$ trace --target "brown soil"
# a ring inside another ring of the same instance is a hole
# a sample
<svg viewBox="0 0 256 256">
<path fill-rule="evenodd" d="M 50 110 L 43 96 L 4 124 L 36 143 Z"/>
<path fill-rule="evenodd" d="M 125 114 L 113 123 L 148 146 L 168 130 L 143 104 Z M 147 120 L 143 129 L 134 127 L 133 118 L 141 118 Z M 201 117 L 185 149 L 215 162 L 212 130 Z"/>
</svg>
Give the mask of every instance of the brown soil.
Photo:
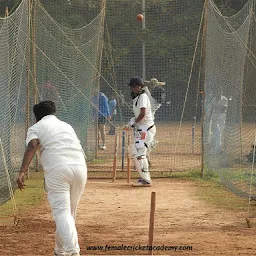
<svg viewBox="0 0 256 256">
<path fill-rule="evenodd" d="M 212 206 L 198 197 L 196 184 L 188 181 L 179 181 L 171 179 L 159 179 L 154 181 L 153 187 L 147 188 L 134 188 L 124 180 L 118 180 L 114 183 L 107 180 L 89 180 L 78 211 L 77 224 L 81 249 L 81 255 L 145 255 L 149 252 L 141 246 L 147 246 L 149 225 L 151 192 L 156 192 L 156 204 L 154 238 L 154 246 L 160 246 L 153 255 L 255 255 L 256 249 L 255 239 L 256 233 L 255 224 L 249 229 L 246 223 L 246 213 L 240 211 L 234 212 Z M 0 255 L 53 255 L 55 226 L 50 213 L 47 201 L 45 199 L 40 207 L 22 216 L 16 229 L 7 224 L 0 227 Z M 91 251 L 86 248 L 90 246 L 107 246 L 115 246 L 106 251 L 97 250 Z M 164 250 L 162 246 L 178 246 L 178 250 Z M 125 250 L 123 246 L 136 246 L 135 250 Z"/>
</svg>

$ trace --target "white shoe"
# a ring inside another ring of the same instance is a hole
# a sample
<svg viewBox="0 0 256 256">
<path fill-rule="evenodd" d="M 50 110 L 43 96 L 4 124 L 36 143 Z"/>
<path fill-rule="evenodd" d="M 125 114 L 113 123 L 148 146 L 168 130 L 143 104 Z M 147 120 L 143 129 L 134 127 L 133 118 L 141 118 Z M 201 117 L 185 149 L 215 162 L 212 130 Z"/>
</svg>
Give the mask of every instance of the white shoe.
<svg viewBox="0 0 256 256">
<path fill-rule="evenodd" d="M 104 150 L 106 150 L 106 146 L 105 145 L 101 145 L 100 144 L 99 149 Z"/>
<path fill-rule="evenodd" d="M 135 187 L 150 187 L 152 184 L 151 183 L 146 181 L 141 178 L 136 182 L 131 185 Z"/>
<path fill-rule="evenodd" d="M 70 256 L 81 256 L 80 253 L 74 253 Z M 56 253 L 54 253 L 54 256 L 58 256 L 58 254 Z M 63 255 L 62 253 L 61 255 Z"/>
</svg>

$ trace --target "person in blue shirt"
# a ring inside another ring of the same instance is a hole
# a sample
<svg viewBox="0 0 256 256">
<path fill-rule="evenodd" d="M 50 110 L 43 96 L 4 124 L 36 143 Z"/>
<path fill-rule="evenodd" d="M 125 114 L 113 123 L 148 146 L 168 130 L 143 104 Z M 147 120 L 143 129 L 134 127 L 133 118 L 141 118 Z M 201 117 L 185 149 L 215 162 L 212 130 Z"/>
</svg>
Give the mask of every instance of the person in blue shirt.
<svg viewBox="0 0 256 256">
<path fill-rule="evenodd" d="M 110 120 L 110 112 L 108 103 L 108 99 L 104 93 L 100 92 L 99 93 L 99 103 L 98 120 L 98 124 L 99 132 L 102 143 L 98 145 L 99 149 L 106 150 L 105 137 L 106 139 L 105 126 L 107 121 Z"/>
<path fill-rule="evenodd" d="M 117 102 L 115 98 L 115 94 L 113 93 L 112 92 L 111 98 L 109 102 L 109 107 L 111 120 L 110 125 L 110 129 L 108 133 L 110 135 L 115 135 L 115 128 L 114 124 L 115 120 L 115 116 L 117 115 L 117 109 L 116 111 L 117 106 Z"/>
</svg>

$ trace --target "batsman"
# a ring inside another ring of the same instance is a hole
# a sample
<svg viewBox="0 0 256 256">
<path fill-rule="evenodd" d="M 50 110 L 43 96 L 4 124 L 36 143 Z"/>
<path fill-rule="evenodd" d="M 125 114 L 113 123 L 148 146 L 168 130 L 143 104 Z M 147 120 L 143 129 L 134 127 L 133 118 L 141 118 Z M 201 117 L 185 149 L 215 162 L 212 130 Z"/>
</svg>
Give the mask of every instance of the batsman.
<svg viewBox="0 0 256 256">
<path fill-rule="evenodd" d="M 149 165 L 147 157 L 147 153 L 151 148 L 153 144 L 154 138 L 156 132 L 156 128 L 154 122 L 154 114 L 152 109 L 150 97 L 146 92 L 144 88 L 145 87 L 144 80 L 139 77 L 134 77 L 130 79 L 129 85 L 131 90 L 131 94 L 133 101 L 133 111 L 135 117 L 131 118 L 129 122 L 124 128 L 131 128 L 136 127 L 134 142 L 129 149 L 129 154 L 130 154 L 137 172 L 139 173 L 140 177 L 137 182 L 132 185 L 134 186 L 151 186 L 152 182 L 149 169 Z"/>
</svg>

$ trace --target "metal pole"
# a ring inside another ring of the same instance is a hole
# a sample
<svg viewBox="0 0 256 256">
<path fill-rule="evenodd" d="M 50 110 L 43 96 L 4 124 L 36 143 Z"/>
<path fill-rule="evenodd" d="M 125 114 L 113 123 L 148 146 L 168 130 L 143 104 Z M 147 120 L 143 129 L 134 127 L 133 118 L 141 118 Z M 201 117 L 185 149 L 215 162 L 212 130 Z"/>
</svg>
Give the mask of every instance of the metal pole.
<svg viewBox="0 0 256 256">
<path fill-rule="evenodd" d="M 122 172 L 124 170 L 124 166 L 125 154 L 125 139 L 126 133 L 123 129 L 122 134 Z"/>
<path fill-rule="evenodd" d="M 151 198 L 150 215 L 149 228 L 149 232 L 148 247 L 149 245 L 148 255 L 153 255 L 153 248 L 152 250 L 154 239 L 154 230 L 155 216 L 156 200 L 156 192 L 151 192 Z"/>
<path fill-rule="evenodd" d="M 114 183 L 116 179 L 117 169 L 117 162 L 118 148 L 119 134 L 118 130 L 115 136 L 115 146 L 114 155 L 113 170 L 113 175 L 112 180 Z"/>
<path fill-rule="evenodd" d="M 204 106 L 205 100 L 205 61 L 206 41 L 207 23 L 207 16 L 208 0 L 205 0 L 204 7 L 204 22 L 203 26 L 202 43 L 202 57 L 203 55 L 202 62 L 202 83 L 203 87 L 202 94 L 202 108 L 201 135 L 201 146 L 202 150 L 201 163 L 201 178 L 205 177 L 204 176 L 204 153 L 205 155 L 204 148 L 204 131 L 205 113 L 205 104 Z"/>
<path fill-rule="evenodd" d="M 127 183 L 130 183 L 131 179 L 131 166 L 130 161 L 131 163 L 131 158 L 129 152 L 127 152 Z M 129 133 L 128 138 L 128 144 L 127 142 L 128 146 L 128 150 L 129 149 L 131 141 L 131 136 Z"/>
<path fill-rule="evenodd" d="M 192 154 L 194 154 L 194 150 L 195 144 L 194 146 L 195 142 L 195 129 L 196 117 L 193 117 L 192 132 Z"/>
<path fill-rule="evenodd" d="M 144 38 L 145 32 L 145 0 L 142 0 L 142 13 L 143 17 L 142 24 L 142 37 L 143 35 L 142 42 L 142 77 L 145 81 L 146 75 L 146 68 L 145 51 L 145 42 Z"/>
</svg>

